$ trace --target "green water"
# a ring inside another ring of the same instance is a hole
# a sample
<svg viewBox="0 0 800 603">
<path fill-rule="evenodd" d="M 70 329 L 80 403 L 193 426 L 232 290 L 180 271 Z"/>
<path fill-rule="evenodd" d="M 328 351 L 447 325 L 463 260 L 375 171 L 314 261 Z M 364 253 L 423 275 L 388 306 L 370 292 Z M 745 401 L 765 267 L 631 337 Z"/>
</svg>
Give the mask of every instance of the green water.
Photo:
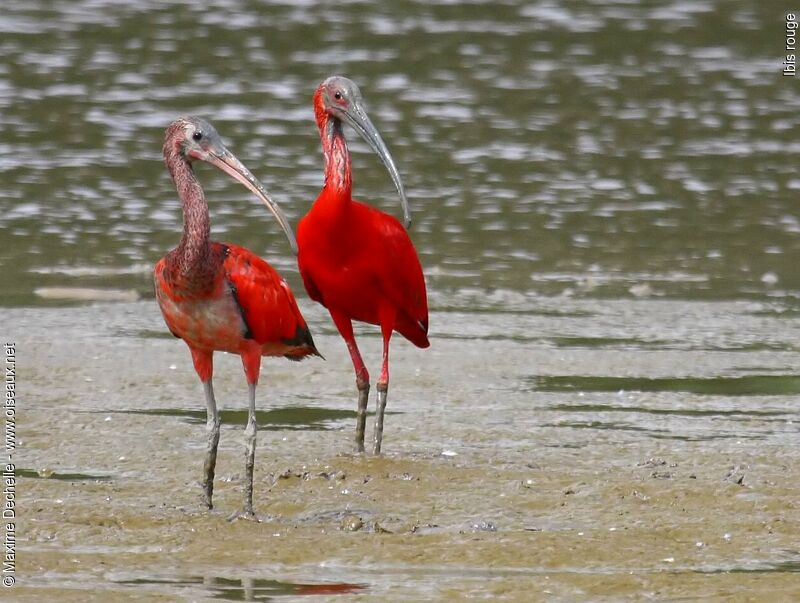
<svg viewBox="0 0 800 603">
<path fill-rule="evenodd" d="M 793 205 L 800 182 L 796 173 L 798 97 L 795 79 L 779 76 L 784 18 L 777 3 L 677 2 L 398 2 L 379 4 L 217 2 L 8 1 L 0 18 L 0 225 L 5 243 L 0 250 L 4 284 L 0 304 L 38 304 L 34 289 L 47 286 L 114 286 L 149 294 L 148 270 L 176 241 L 180 228 L 179 204 L 159 155 L 163 130 L 179 114 L 198 113 L 214 121 L 232 150 L 262 179 L 296 225 L 320 190 L 322 161 L 309 98 L 318 82 L 331 73 L 346 73 L 360 84 L 373 118 L 393 151 L 408 190 L 415 219 L 413 233 L 432 291 L 456 294 L 466 289 L 531 291 L 548 295 L 796 299 L 800 283 L 797 270 L 799 222 Z M 201 169 L 201 180 L 210 197 L 214 237 L 243 244 L 266 256 L 299 286 L 292 257 L 268 215 L 245 191 L 212 170 Z M 388 176 L 360 142 L 353 142 L 355 194 L 397 214 L 399 205 Z"/>
</svg>

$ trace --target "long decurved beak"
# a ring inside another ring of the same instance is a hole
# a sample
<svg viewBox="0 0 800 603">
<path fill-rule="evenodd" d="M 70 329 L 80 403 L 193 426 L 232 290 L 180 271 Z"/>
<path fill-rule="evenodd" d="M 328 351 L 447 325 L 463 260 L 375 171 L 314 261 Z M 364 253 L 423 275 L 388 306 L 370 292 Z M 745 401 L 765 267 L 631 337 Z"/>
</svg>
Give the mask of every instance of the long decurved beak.
<svg viewBox="0 0 800 603">
<path fill-rule="evenodd" d="M 298 248 L 294 233 L 286 217 L 281 209 L 271 198 L 259 180 L 229 151 L 224 147 L 210 149 L 204 159 L 230 176 L 245 186 L 259 198 L 274 216 L 279 223 L 286 235 L 293 253 L 297 256 Z"/>
<path fill-rule="evenodd" d="M 392 157 L 387 147 L 375 126 L 374 126 L 360 102 L 352 102 L 345 110 L 337 111 L 338 116 L 355 130 L 368 143 L 371 148 L 379 157 L 387 169 L 399 193 L 403 214 L 405 227 L 409 228 L 411 224 L 411 218 L 409 206 L 399 174 Z"/>
</svg>

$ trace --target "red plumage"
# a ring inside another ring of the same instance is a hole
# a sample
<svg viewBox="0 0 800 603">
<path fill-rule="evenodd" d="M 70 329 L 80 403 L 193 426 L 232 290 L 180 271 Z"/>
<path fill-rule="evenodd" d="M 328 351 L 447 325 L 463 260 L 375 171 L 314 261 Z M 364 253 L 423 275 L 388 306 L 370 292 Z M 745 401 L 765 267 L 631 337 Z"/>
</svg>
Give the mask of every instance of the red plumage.
<svg viewBox="0 0 800 603">
<path fill-rule="evenodd" d="M 351 198 L 351 162 L 342 128 L 342 119 L 354 127 L 380 156 L 396 184 L 408 222 L 407 205 L 399 176 L 387 148 L 361 105 L 361 97 L 357 85 L 344 77 L 331 77 L 318 87 L 314 96 L 314 107 L 325 159 L 325 185 L 308 214 L 301 219 L 297 229 L 298 265 L 305 287 L 311 298 L 327 307 L 336 326 L 346 343 L 354 366 L 359 393 L 356 434 L 357 449 L 363 452 L 364 428 L 369 387 L 369 374 L 359 352 L 352 329 L 352 320 L 380 325 L 383 341 L 383 363 L 377 385 L 378 399 L 375 428 L 374 453 L 380 452 L 389 375 L 389 340 L 395 330 L 421 349 L 428 347 L 428 311 L 425 281 L 417 253 L 403 225 L 396 218 Z"/>
<path fill-rule="evenodd" d="M 342 198 L 335 191 L 325 188 L 310 211 L 299 223 L 297 233 L 299 251 L 298 264 L 305 286 L 311 298 L 333 311 L 343 313 L 351 319 L 378 325 L 382 325 L 381 316 L 392 321 L 391 328 L 419 347 L 424 348 L 430 345 L 427 337 L 428 317 L 426 289 L 421 265 L 409 236 L 397 219 L 363 203 Z"/>
<path fill-rule="evenodd" d="M 269 197 L 260 182 L 225 147 L 215 129 L 203 119 L 190 117 L 177 120 L 167 129 L 163 150 L 165 161 L 181 199 L 184 218 L 183 235 L 178 246 L 158 262 L 154 270 L 154 282 L 157 301 L 169 330 L 188 344 L 196 371 L 204 387 L 208 415 L 207 430 L 208 437 L 203 484 L 206 505 L 212 509 L 213 485 L 220 429 L 220 420 L 212 385 L 214 351 L 222 351 L 237 354 L 241 357 L 248 384 L 248 419 L 245 431 L 246 450 L 244 516 L 255 518 L 252 505 L 254 461 L 257 429 L 255 395 L 262 356 L 284 356 L 295 361 L 318 352 L 292 293 L 287 284 L 267 262 L 243 247 L 210 241 L 208 206 L 190 163 L 196 160 L 207 161 L 243 184 L 264 202 L 282 225 L 290 241 L 294 246 L 294 236 L 282 212 Z"/>
<path fill-rule="evenodd" d="M 157 299 L 166 323 L 172 333 L 184 340 L 190 347 L 205 351 L 223 351 L 238 354 L 249 351 L 256 343 L 260 348 L 260 356 L 285 356 L 291 359 L 300 359 L 316 352 L 307 327 L 291 291 L 284 279 L 265 261 L 245 248 L 236 245 L 211 242 L 206 267 L 213 267 L 208 272 L 209 277 L 197 282 L 182 276 L 179 259 L 175 250 L 159 261 L 154 271 Z"/>
</svg>

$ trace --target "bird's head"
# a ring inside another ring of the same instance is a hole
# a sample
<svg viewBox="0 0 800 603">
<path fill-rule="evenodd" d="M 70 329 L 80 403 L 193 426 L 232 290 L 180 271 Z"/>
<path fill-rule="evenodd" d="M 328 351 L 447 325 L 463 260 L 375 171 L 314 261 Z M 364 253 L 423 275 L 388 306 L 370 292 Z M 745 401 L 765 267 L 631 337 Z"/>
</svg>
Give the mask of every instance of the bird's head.
<svg viewBox="0 0 800 603">
<path fill-rule="evenodd" d="M 369 118 L 365 110 L 361 93 L 357 85 L 351 80 L 342 76 L 332 76 L 320 84 L 315 93 L 314 103 L 317 114 L 326 114 L 351 126 L 368 144 L 379 157 L 388 171 L 399 193 L 406 227 L 410 226 L 411 220 L 409 207 L 402 182 L 392 157 L 380 134 Z"/>
<path fill-rule="evenodd" d="M 200 117 L 188 116 L 176 120 L 167 131 L 167 142 L 171 142 L 180 155 L 190 162 L 196 160 L 209 161 L 211 156 L 221 157 L 225 155 L 227 151 L 218 132 L 208 121 Z"/>
<path fill-rule="evenodd" d="M 164 146 L 164 154 L 168 164 L 171 156 L 175 153 L 188 163 L 197 160 L 210 163 L 242 184 L 257 196 L 277 219 L 288 239 L 293 252 L 297 254 L 297 245 L 295 236 L 288 221 L 280 208 L 271 198 L 262 184 L 225 146 L 215 128 L 207 121 L 199 117 L 191 116 L 177 119 L 167 128 Z"/>
</svg>

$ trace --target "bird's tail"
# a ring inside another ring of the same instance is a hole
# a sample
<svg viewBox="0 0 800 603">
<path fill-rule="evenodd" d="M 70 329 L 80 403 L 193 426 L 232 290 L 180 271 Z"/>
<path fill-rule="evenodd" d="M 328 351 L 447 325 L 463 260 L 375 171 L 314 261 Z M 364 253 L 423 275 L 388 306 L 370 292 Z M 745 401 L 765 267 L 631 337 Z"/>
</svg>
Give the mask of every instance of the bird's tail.
<svg viewBox="0 0 800 603">
<path fill-rule="evenodd" d="M 430 342 L 427 335 L 428 331 L 428 317 L 426 316 L 420 320 L 415 320 L 405 315 L 399 315 L 395 330 L 416 346 L 420 348 L 426 348 L 430 346 Z"/>
<path fill-rule="evenodd" d="M 282 341 L 285 345 L 290 346 L 290 350 L 283 357 L 295 361 L 299 361 L 309 356 L 315 355 L 325 359 L 317 349 L 315 345 L 310 331 L 305 323 L 300 323 L 297 327 L 294 338 Z"/>
</svg>

